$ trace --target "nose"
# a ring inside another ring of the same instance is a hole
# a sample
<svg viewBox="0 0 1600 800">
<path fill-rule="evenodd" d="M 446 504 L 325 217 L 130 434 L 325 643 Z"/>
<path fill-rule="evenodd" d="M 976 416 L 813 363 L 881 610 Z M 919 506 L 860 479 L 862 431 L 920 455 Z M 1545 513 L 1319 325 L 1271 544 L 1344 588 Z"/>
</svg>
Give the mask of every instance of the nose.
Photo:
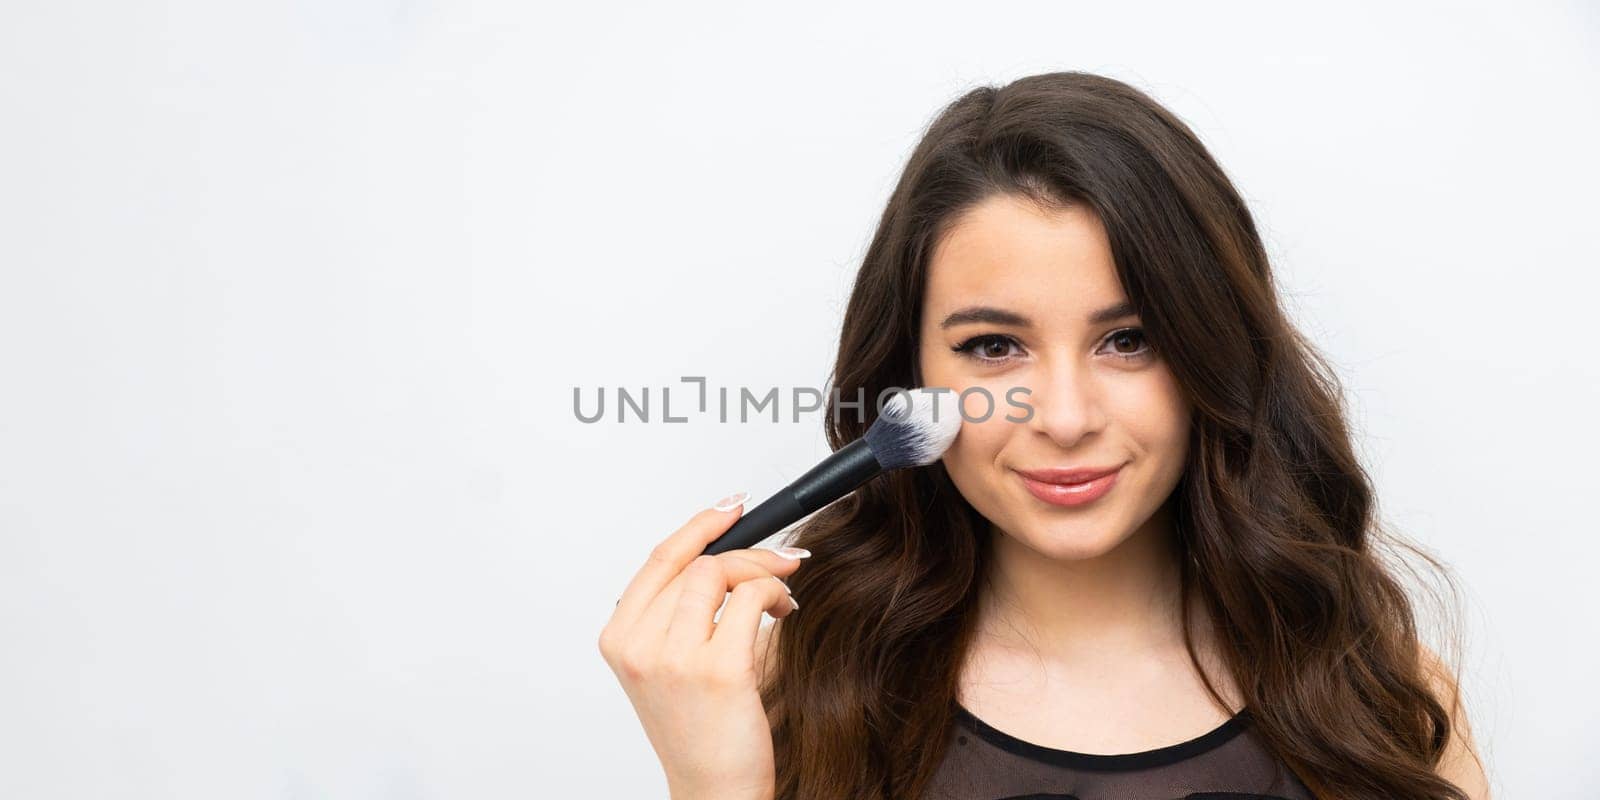
<svg viewBox="0 0 1600 800">
<path fill-rule="evenodd" d="M 1088 366 L 1069 358 L 1058 358 L 1045 363 L 1035 374 L 1038 380 L 1027 401 L 1034 406 L 1033 416 L 1026 424 L 1034 431 L 1047 436 L 1062 450 L 1076 450 L 1084 439 L 1104 429 L 1108 416 L 1102 400 L 1102 391 Z"/>
</svg>

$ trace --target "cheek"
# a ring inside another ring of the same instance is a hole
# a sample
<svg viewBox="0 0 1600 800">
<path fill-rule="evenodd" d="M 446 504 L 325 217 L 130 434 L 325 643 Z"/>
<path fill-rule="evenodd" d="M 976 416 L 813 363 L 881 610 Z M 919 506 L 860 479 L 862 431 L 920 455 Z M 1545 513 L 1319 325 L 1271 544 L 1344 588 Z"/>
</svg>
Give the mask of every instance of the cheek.
<svg viewBox="0 0 1600 800">
<path fill-rule="evenodd" d="M 918 347 L 917 368 L 921 384 L 928 386 L 945 386 L 960 389 L 955 383 L 962 380 L 957 366 L 948 355 L 938 351 L 944 346 L 940 343 L 929 344 L 923 343 Z"/>
<path fill-rule="evenodd" d="M 1119 422 L 1149 455 L 1162 460 L 1171 459 L 1182 460 L 1188 442 L 1190 410 L 1175 381 L 1165 369 L 1148 373 L 1148 380 L 1141 380 L 1128 387 L 1130 391 L 1117 404 Z"/>
<path fill-rule="evenodd" d="M 942 458 L 946 470 L 963 495 L 980 503 L 989 492 L 986 488 L 996 459 L 1016 425 L 1005 422 L 1004 417 L 1017 412 L 1005 402 L 1004 387 L 997 388 L 969 374 L 960 361 L 941 353 L 930 354 L 924 347 L 918 360 L 923 385 L 949 387 L 954 399 L 958 399 L 963 418 L 958 436 Z M 979 388 L 989 391 L 986 396 Z"/>
<path fill-rule="evenodd" d="M 1002 442 L 996 430 L 992 419 L 985 422 L 973 422 L 971 416 L 963 417 L 958 435 L 950 448 L 946 451 L 945 460 L 952 470 L 966 471 L 992 461 Z"/>
<path fill-rule="evenodd" d="M 983 411 L 981 401 L 975 404 L 969 401 L 965 406 L 966 411 L 957 438 L 943 456 L 945 466 L 952 479 L 966 496 L 972 497 L 976 493 L 982 493 L 982 484 L 991 479 L 989 475 L 999 452 L 1004 448 L 1009 428 L 1016 427 L 1003 422 L 1003 412 L 993 414 L 988 420 L 981 422 L 974 421 Z"/>
</svg>

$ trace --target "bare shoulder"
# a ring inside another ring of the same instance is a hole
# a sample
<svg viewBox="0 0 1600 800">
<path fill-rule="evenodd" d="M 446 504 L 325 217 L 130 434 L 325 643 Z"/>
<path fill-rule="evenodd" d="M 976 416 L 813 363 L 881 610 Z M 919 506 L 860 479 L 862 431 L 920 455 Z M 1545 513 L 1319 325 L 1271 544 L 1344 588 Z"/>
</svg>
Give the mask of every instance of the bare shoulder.
<svg viewBox="0 0 1600 800">
<path fill-rule="evenodd" d="M 1474 800 L 1490 800 L 1489 787 L 1485 768 L 1475 743 L 1468 714 L 1452 671 L 1433 650 L 1424 644 L 1419 644 L 1421 661 L 1435 696 L 1450 716 L 1452 732 L 1437 768 L 1439 775 L 1455 784 Z"/>
</svg>

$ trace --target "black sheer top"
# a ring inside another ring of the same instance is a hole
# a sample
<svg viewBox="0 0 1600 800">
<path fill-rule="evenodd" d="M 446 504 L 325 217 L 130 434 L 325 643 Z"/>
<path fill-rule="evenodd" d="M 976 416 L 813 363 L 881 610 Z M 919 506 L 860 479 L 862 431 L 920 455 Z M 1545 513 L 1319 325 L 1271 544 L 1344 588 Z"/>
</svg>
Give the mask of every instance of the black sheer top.
<svg viewBox="0 0 1600 800">
<path fill-rule="evenodd" d="M 1270 752 L 1253 732 L 1249 710 L 1244 710 L 1207 733 L 1187 741 L 1155 749 L 1125 754 L 1088 754 L 1044 747 L 1017 738 L 988 725 L 958 703 L 953 708 L 956 718 L 943 761 L 924 800 L 1315 800 L 1314 796 L 1285 765 Z"/>
</svg>

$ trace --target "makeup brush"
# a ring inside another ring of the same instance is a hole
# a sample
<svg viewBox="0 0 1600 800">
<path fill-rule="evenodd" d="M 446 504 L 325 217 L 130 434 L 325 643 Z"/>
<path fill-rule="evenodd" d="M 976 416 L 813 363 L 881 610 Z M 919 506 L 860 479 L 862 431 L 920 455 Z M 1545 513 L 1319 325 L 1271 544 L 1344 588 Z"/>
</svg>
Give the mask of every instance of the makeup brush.
<svg viewBox="0 0 1600 800">
<path fill-rule="evenodd" d="M 869 427 L 864 436 L 833 453 L 795 481 L 741 516 L 729 530 L 708 545 L 702 553 L 713 555 L 730 550 L 750 547 L 795 521 L 833 502 L 879 474 L 895 469 L 930 464 L 939 459 L 955 440 L 962 420 L 950 390 L 932 392 L 921 388 L 898 391 L 885 402 L 883 412 Z"/>
</svg>

